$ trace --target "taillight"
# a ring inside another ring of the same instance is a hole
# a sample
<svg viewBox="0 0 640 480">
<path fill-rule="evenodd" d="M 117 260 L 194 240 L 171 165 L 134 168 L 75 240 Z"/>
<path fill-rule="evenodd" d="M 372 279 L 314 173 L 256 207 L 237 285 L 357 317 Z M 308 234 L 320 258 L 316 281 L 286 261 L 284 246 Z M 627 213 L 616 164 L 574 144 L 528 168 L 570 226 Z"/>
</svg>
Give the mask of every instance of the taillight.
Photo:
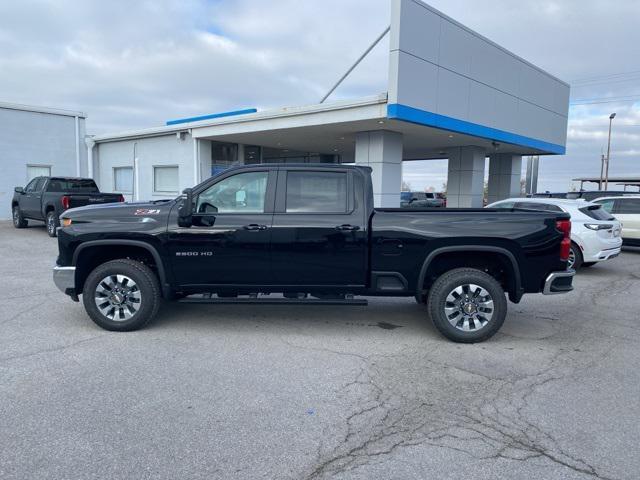
<svg viewBox="0 0 640 480">
<path fill-rule="evenodd" d="M 65 196 L 62 196 L 61 201 L 63 209 L 65 210 L 69 209 L 70 204 L 70 200 L 69 196 Z"/>
<path fill-rule="evenodd" d="M 570 239 L 571 231 L 571 220 L 558 220 L 556 223 L 556 227 L 559 231 L 563 233 L 563 238 L 561 241 L 560 256 L 561 260 L 567 261 L 569 258 L 571 246 L 571 237 Z"/>
<path fill-rule="evenodd" d="M 125 202 L 125 199 L 123 195 L 121 193 L 118 198 L 118 202 Z"/>
</svg>

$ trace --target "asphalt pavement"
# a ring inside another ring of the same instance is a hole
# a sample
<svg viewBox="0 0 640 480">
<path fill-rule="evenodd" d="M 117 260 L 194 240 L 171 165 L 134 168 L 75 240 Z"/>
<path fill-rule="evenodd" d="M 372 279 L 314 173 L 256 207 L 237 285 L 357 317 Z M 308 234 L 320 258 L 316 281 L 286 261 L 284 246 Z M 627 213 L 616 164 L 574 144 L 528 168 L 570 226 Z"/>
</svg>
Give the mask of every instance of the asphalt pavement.
<svg viewBox="0 0 640 480">
<path fill-rule="evenodd" d="M 474 479 L 638 479 L 640 469 L 640 250 L 626 251 L 616 259 L 579 272 L 573 293 L 559 296 L 527 295 L 519 305 L 511 304 L 505 326 L 492 340 L 476 345 L 458 345 L 442 338 L 428 320 L 425 309 L 410 299 L 371 299 L 368 307 L 308 306 L 189 305 L 164 304 L 157 319 L 143 331 L 111 334 L 91 323 L 81 306 L 59 293 L 51 281 L 51 269 L 57 254 L 57 244 L 40 225 L 16 231 L 8 221 L 0 224 L 0 479 L 14 479 Z"/>
</svg>

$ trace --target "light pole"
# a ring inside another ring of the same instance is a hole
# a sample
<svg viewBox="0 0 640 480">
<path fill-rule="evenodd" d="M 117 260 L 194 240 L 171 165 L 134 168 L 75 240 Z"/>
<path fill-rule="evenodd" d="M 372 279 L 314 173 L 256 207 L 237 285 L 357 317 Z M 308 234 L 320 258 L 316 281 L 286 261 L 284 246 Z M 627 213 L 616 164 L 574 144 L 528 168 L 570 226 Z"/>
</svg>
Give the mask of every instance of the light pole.
<svg viewBox="0 0 640 480">
<path fill-rule="evenodd" d="M 606 168 L 605 173 L 605 191 L 609 190 L 608 189 L 609 168 L 610 152 L 611 140 L 612 120 L 615 118 L 616 114 L 614 111 L 609 117 L 610 122 L 609 127 L 608 141 L 607 154 Z"/>
</svg>

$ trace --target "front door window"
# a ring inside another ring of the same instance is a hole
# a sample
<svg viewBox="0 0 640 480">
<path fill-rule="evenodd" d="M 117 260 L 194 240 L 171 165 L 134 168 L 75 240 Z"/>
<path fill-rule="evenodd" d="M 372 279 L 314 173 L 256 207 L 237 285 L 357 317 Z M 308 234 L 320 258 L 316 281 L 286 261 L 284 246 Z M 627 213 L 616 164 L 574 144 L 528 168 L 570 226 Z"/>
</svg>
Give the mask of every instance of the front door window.
<svg viewBox="0 0 640 480">
<path fill-rule="evenodd" d="M 235 214 L 248 213 L 264 213 L 267 184 L 268 172 L 250 172 L 238 174 L 224 179 L 208 188 L 198 196 L 196 207 L 196 214 L 217 214 L 231 213 Z"/>
</svg>

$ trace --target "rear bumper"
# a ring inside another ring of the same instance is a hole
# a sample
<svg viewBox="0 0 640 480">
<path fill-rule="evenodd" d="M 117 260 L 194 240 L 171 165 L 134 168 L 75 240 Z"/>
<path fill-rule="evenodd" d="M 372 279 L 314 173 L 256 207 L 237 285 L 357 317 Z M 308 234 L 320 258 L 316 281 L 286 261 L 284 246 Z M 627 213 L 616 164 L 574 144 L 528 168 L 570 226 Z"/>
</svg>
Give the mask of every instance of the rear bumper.
<svg viewBox="0 0 640 480">
<path fill-rule="evenodd" d="M 72 266 L 61 267 L 56 265 L 53 269 L 53 280 L 58 289 L 62 292 L 73 297 L 75 294 L 75 275 L 76 267 Z"/>
<path fill-rule="evenodd" d="M 572 280 L 575 275 L 575 270 L 571 269 L 569 270 L 553 272 L 549 274 L 545 282 L 543 290 L 543 295 L 550 295 L 566 293 L 573 291 Z"/>
<path fill-rule="evenodd" d="M 622 242 L 620 242 L 620 246 L 614 248 L 610 248 L 602 250 L 596 253 L 590 257 L 585 256 L 585 261 L 592 262 L 596 262 L 608 260 L 617 257 L 621 252 L 621 246 Z"/>
</svg>

